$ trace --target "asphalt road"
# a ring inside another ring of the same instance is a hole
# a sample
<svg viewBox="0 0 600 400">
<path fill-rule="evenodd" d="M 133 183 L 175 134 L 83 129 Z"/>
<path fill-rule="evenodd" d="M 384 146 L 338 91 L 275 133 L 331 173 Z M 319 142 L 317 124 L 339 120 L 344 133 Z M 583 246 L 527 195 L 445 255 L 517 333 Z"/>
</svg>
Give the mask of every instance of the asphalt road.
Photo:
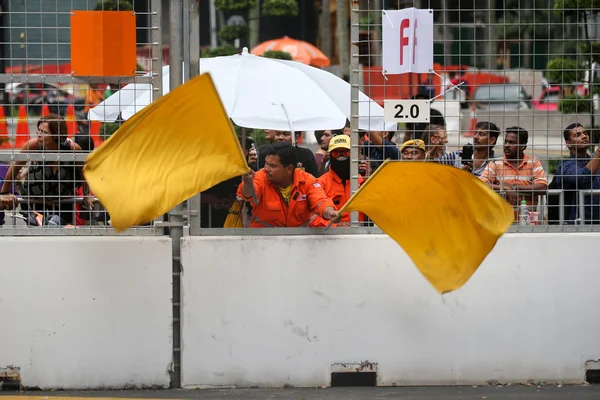
<svg viewBox="0 0 600 400">
<path fill-rule="evenodd" d="M 600 400 L 600 385 L 528 386 L 518 385 L 516 386 L 493 386 L 429 387 L 332 388 L 321 389 L 307 388 L 269 389 L 220 389 L 186 390 L 92 391 L 59 391 L 47 392 L 35 391 L 18 393 L 12 392 L 0 392 L 0 397 L 11 396 L 2 400 L 10 400 L 34 400 L 34 397 L 50 396 L 67 397 L 85 397 L 153 399 L 221 399 L 228 400 L 291 399 L 322 400 L 329 399 L 362 400 L 371 399 L 407 399 L 430 400 L 438 399 L 451 400 L 465 399 L 512 400 L 532 400 L 536 399 L 559 400 L 567 399 L 572 400 Z"/>
</svg>

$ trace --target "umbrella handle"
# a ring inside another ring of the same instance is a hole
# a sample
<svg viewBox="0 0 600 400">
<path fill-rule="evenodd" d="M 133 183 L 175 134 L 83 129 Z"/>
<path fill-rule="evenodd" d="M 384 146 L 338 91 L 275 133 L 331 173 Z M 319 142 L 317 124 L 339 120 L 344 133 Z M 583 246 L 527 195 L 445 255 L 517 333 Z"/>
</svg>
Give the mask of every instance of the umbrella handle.
<svg viewBox="0 0 600 400">
<path fill-rule="evenodd" d="M 280 104 L 283 110 L 285 115 L 291 132 L 292 140 L 292 145 L 296 146 L 295 132 L 293 128 L 292 123 L 290 119 L 286 108 L 284 104 L 282 103 Z"/>
</svg>

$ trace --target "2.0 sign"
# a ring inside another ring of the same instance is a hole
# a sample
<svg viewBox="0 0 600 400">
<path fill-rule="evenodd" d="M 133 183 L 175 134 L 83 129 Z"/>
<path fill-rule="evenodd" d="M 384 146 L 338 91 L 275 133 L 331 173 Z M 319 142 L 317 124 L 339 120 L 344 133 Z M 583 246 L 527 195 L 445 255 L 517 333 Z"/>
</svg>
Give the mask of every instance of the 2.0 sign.
<svg viewBox="0 0 600 400">
<path fill-rule="evenodd" d="M 423 122 L 428 123 L 430 120 L 430 100 L 384 100 L 384 118 L 385 122 L 400 123 L 414 123 Z"/>
<path fill-rule="evenodd" d="M 425 73 L 433 69 L 433 10 L 420 10 L 413 7 L 401 10 L 382 10 L 383 40 L 383 69 L 385 74 L 399 74 L 411 72 Z"/>
</svg>

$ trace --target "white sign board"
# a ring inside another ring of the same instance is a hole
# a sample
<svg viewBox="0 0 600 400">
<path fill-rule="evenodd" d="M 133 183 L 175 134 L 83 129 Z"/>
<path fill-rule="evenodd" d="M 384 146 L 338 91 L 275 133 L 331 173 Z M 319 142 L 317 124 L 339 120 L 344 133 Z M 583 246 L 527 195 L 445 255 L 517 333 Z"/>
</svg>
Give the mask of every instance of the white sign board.
<svg viewBox="0 0 600 400">
<path fill-rule="evenodd" d="M 384 100 L 384 118 L 385 122 L 402 123 L 420 123 L 424 122 L 428 123 L 430 120 L 430 100 Z"/>
<path fill-rule="evenodd" d="M 414 8 L 398 10 L 382 10 L 383 40 L 383 73 L 388 74 L 399 74 L 412 72 L 421 73 L 429 72 L 433 67 L 433 9 L 422 10 Z"/>
</svg>

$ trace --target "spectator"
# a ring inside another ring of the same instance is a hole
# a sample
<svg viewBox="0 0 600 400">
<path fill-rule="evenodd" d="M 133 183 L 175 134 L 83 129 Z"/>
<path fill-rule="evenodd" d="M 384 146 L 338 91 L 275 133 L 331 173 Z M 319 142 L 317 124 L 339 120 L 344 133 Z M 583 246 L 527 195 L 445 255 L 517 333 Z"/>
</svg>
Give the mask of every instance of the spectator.
<svg viewBox="0 0 600 400">
<path fill-rule="evenodd" d="M 328 149 L 330 141 L 333 135 L 331 130 L 318 130 L 314 133 L 319 147 L 315 154 L 315 161 L 318 168 L 318 172 L 319 176 L 325 173 L 326 167 L 329 160 Z"/>
<path fill-rule="evenodd" d="M 10 200 L 13 200 L 12 196 L 10 197 L 5 195 L 4 194 L 2 199 L 8 204 L 5 204 L 0 202 L 0 226 L 4 225 L 5 219 L 5 215 L 3 211 L 2 211 L 5 207 L 12 206 L 12 204 L 9 204 Z M 1 162 L 0 163 L 0 186 L 1 186 L 4 180 L 6 174 L 9 168 L 9 166 Z M 13 194 L 13 190 L 9 190 L 7 194 Z"/>
<path fill-rule="evenodd" d="M 473 161 L 462 164 L 462 150 L 449 153 L 439 158 L 435 159 L 435 161 L 443 164 L 457 167 L 473 173 L 474 175 L 479 177 L 487 167 L 488 163 L 496 156 L 493 149 L 497 142 L 500 132 L 499 128 L 494 124 L 490 122 L 480 122 L 476 124 L 473 140 Z"/>
<path fill-rule="evenodd" d="M 340 134 L 347 135 L 347 136 L 351 136 L 351 123 L 347 118 L 346 123 Z"/>
<path fill-rule="evenodd" d="M 237 196 L 250 203 L 252 210 L 250 220 L 250 227 L 254 228 L 267 227 L 288 227 L 309 226 L 311 215 L 316 214 L 327 220 L 338 221 L 338 215 L 332 200 L 327 197 L 322 187 L 312 175 L 296 167 L 297 163 L 297 152 L 294 146 L 285 142 L 272 144 L 265 152 L 265 167 L 257 172 L 252 171 L 243 177 L 243 182 L 238 186 Z M 253 202 L 255 193 L 259 203 Z"/>
<path fill-rule="evenodd" d="M 296 152 L 297 165 L 295 167 L 302 169 L 315 177 L 319 177 L 319 172 L 314 155 L 310 149 L 299 147 L 295 144 L 294 148 Z M 292 145 L 292 135 L 290 131 L 274 131 L 274 142 L 286 142 Z M 268 147 L 262 145 L 259 150 L 258 167 L 259 169 L 264 167 L 265 163 L 265 159 Z M 302 132 L 295 132 L 297 142 Z"/>
<path fill-rule="evenodd" d="M 426 150 L 425 143 L 419 139 L 410 140 L 402 144 L 400 151 L 402 160 L 417 161 L 421 161 L 426 159 Z"/>
<path fill-rule="evenodd" d="M 504 140 L 504 159 L 491 161 L 479 178 L 493 189 L 506 194 L 506 200 L 514 206 L 520 205 L 520 200 L 525 199 L 528 206 L 535 206 L 537 202 L 537 195 L 546 194 L 547 188 L 547 180 L 545 172 L 541 163 L 537 157 L 528 156 L 524 152 L 528 142 L 528 132 L 520 127 L 511 127 L 506 129 Z"/>
<path fill-rule="evenodd" d="M 328 148 L 330 155 L 330 171 L 329 171 L 316 180 L 320 183 L 328 198 L 332 199 L 336 210 L 339 210 L 348 201 L 351 196 L 350 186 L 350 137 L 346 135 L 338 135 L 332 139 Z M 323 227 L 328 225 L 322 218 L 317 216 L 310 224 L 314 227 Z M 338 226 L 350 226 L 350 213 L 344 213 Z M 369 174 L 369 163 L 363 160 L 359 165 L 359 171 L 363 171 L 365 176 Z M 364 182 L 363 173 L 361 173 L 358 178 L 359 187 Z"/>
<path fill-rule="evenodd" d="M 362 155 L 370 161 L 371 170 L 374 171 L 387 159 L 398 160 L 400 159 L 400 152 L 396 144 L 391 141 L 395 132 L 389 132 L 373 131 L 368 133 L 363 131 L 361 132 L 362 142 L 358 144 L 361 146 Z"/>
<path fill-rule="evenodd" d="M 402 142 L 403 143 L 409 140 L 419 139 L 423 139 L 423 133 L 425 129 L 429 124 L 436 125 L 442 125 L 445 129 L 445 120 L 441 112 L 437 110 L 432 108 L 430 111 L 430 116 L 429 123 L 406 123 L 404 135 Z M 412 98 L 417 99 L 429 99 L 423 96 L 417 95 Z"/>
<path fill-rule="evenodd" d="M 590 157 L 588 153 L 590 146 L 589 134 L 580 123 L 575 123 L 566 127 L 563 133 L 566 144 L 570 151 L 570 158 L 560 162 L 550 188 L 557 188 L 565 190 L 565 219 L 568 224 L 573 224 L 578 219 L 587 224 L 600 224 L 600 195 L 585 195 L 584 215 L 580 216 L 578 190 L 600 189 L 600 144 Z"/>
<path fill-rule="evenodd" d="M 265 129 L 264 132 L 267 143 L 259 147 L 258 147 L 257 151 L 259 155 L 265 152 L 269 145 L 275 142 L 276 131 L 275 130 L 271 130 Z M 262 165 L 258 166 L 259 165 L 255 165 L 256 169 L 252 166 L 250 167 L 256 170 L 262 168 Z M 263 160 L 264 162 L 264 157 Z"/>
<path fill-rule="evenodd" d="M 236 193 L 237 189 L 240 184 L 240 177 L 234 177 L 218 184 L 202 192 L 200 198 L 200 228 L 219 228 L 224 227 L 231 208 L 237 202 Z M 246 137 L 245 142 L 244 155 L 248 164 L 251 168 L 256 165 L 256 154 L 253 148 L 254 141 L 251 137 Z M 242 144 L 242 137 L 238 135 L 238 141 Z M 235 207 L 244 206 L 241 202 Z M 265 151 L 268 148 L 264 147 Z"/>
<path fill-rule="evenodd" d="M 446 147 L 448 142 L 448 138 L 446 130 L 443 126 L 431 124 L 426 126 L 423 133 L 423 141 L 426 147 L 426 160 L 433 160 L 442 157 L 446 154 Z"/>
<path fill-rule="evenodd" d="M 426 78 L 422 81 L 418 88 L 418 94 L 429 99 L 433 99 L 435 96 L 435 92 L 434 75 L 433 73 L 429 73 Z"/>
<path fill-rule="evenodd" d="M 28 225 L 65 225 L 74 223 L 73 212 L 73 199 L 75 192 L 76 182 L 82 182 L 81 166 L 73 162 L 55 162 L 35 161 L 31 164 L 22 188 L 22 196 L 30 200 L 26 203 L 21 204 L 22 213 L 27 217 Z M 80 146 L 67 138 L 67 128 L 65 120 L 54 114 L 50 114 L 38 120 L 37 129 L 37 137 L 26 142 L 21 149 L 21 153 L 49 151 L 66 152 L 81 151 Z M 0 193 L 8 193 L 12 185 L 26 163 L 25 161 L 15 161 L 9 168 L 1 188 Z"/>
<path fill-rule="evenodd" d="M 75 189 L 75 197 L 83 197 L 84 201 L 84 204 L 75 204 L 75 225 L 78 226 L 87 225 L 95 219 L 94 213 L 92 212 L 94 208 L 93 196 L 86 182 L 82 182 L 82 184 Z M 74 135 L 74 142 L 79 145 L 83 152 L 92 152 L 95 148 L 95 144 L 89 135 L 79 134 Z M 105 222 L 109 221 L 107 218 Z"/>
<path fill-rule="evenodd" d="M 265 137 L 268 142 L 267 146 L 269 144 L 270 144 L 274 143 L 276 134 L 276 132 L 275 130 L 271 130 L 265 129 L 264 131 Z"/>
</svg>

